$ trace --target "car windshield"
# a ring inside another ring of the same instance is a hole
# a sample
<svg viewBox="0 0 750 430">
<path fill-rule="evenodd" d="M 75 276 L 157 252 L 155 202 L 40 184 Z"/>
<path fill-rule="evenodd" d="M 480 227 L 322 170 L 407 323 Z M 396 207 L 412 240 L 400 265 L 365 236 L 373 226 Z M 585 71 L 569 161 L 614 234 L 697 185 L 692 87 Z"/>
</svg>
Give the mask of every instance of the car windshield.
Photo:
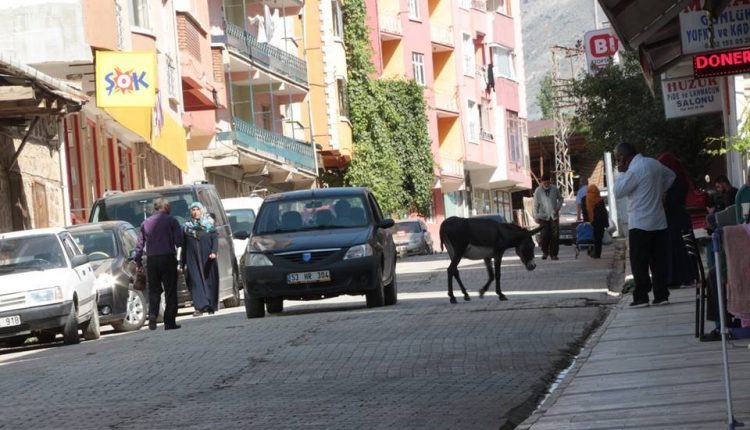
<svg viewBox="0 0 750 430">
<path fill-rule="evenodd" d="M 93 260 L 112 258 L 118 254 L 113 230 L 104 230 L 102 231 L 71 231 L 72 235 L 84 253 L 86 253 Z"/>
<path fill-rule="evenodd" d="M 18 271 L 41 270 L 66 267 L 66 262 L 61 245 L 54 235 L 48 234 L 44 235 L 28 236 L 0 239 L 0 274 L 5 274 Z"/>
<path fill-rule="evenodd" d="M 182 224 L 190 218 L 189 207 L 195 200 L 193 193 L 189 191 L 179 191 L 165 194 L 153 193 L 140 193 L 117 195 L 99 200 L 93 210 L 91 222 L 98 222 L 114 220 L 120 220 L 128 222 L 137 228 L 140 228 L 141 223 L 153 213 L 153 203 L 154 199 L 161 197 L 170 203 L 171 214 Z"/>
<path fill-rule="evenodd" d="M 255 210 L 249 209 L 235 209 L 233 210 L 227 210 L 226 213 L 233 233 L 234 232 L 251 232 L 256 218 Z"/>
<path fill-rule="evenodd" d="M 566 200 L 564 202 L 560 212 L 563 214 L 573 215 L 577 215 L 577 210 L 576 201 L 574 200 Z"/>
<path fill-rule="evenodd" d="M 312 197 L 308 198 L 291 200 L 266 200 L 262 206 L 255 227 L 254 234 L 258 235 L 265 234 L 309 230 L 355 227 L 360 227 L 368 225 L 369 217 L 364 200 L 359 196 L 345 196 L 341 197 L 317 198 Z"/>
<path fill-rule="evenodd" d="M 397 234 L 420 233 L 421 229 L 419 222 L 400 222 L 395 224 L 395 233 Z"/>
</svg>

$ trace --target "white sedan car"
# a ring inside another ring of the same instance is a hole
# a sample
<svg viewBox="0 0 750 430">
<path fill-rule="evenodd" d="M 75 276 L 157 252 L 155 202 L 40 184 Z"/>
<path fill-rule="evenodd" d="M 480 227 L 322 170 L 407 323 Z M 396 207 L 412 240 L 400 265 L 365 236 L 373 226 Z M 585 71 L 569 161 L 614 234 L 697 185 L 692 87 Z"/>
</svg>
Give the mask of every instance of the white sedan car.
<svg viewBox="0 0 750 430">
<path fill-rule="evenodd" d="M 97 291 L 95 285 L 95 275 L 89 263 L 88 256 L 83 254 L 68 231 L 61 228 L 48 228 L 4 233 L 0 234 L 0 342 L 10 346 L 21 346 L 29 336 L 35 336 L 42 342 L 53 341 L 60 332 L 65 344 L 76 344 L 80 341 L 79 328 L 83 330 L 85 340 L 99 339 L 100 335 L 97 307 Z"/>
</svg>

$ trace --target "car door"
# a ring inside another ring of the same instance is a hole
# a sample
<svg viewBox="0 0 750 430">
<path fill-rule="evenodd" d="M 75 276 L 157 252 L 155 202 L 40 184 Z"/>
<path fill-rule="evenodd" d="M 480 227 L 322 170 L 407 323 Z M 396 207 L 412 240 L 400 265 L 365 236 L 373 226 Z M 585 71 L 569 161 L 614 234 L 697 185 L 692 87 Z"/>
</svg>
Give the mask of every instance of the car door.
<svg viewBox="0 0 750 430">
<path fill-rule="evenodd" d="M 222 206 L 220 200 L 213 190 L 209 188 L 200 188 L 198 191 L 198 197 L 201 202 L 215 218 L 215 226 L 218 238 L 218 243 L 217 262 L 219 274 L 219 294 L 220 298 L 224 298 L 233 294 L 233 264 L 235 257 L 231 229 Z"/>
<path fill-rule="evenodd" d="M 76 274 L 78 278 L 75 288 L 78 295 L 79 309 L 79 314 L 87 314 L 97 311 L 95 280 L 95 276 L 90 264 L 88 263 L 76 267 L 72 267 L 72 261 L 73 257 L 83 254 L 72 236 L 67 232 L 58 234 L 68 259 L 68 264 Z"/>
<path fill-rule="evenodd" d="M 434 249 L 433 248 L 433 241 L 430 233 L 425 222 L 421 220 L 420 221 L 420 226 L 424 240 L 430 250 Z"/>
<path fill-rule="evenodd" d="M 394 269 L 396 251 L 391 232 L 387 229 L 377 228 L 377 225 L 384 219 L 383 215 L 375 198 L 371 193 L 368 193 L 368 201 L 372 211 L 374 220 L 376 226 L 375 231 L 375 237 L 378 245 L 383 256 L 383 279 L 390 279 L 392 273 Z"/>
</svg>

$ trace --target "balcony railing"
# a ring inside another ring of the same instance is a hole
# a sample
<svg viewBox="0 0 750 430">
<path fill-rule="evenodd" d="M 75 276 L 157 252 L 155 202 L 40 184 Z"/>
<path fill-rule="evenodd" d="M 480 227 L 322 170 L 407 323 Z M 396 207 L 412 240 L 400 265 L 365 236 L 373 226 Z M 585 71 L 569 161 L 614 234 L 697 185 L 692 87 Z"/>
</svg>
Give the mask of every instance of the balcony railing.
<svg viewBox="0 0 750 430">
<path fill-rule="evenodd" d="M 450 46 L 454 46 L 453 33 L 451 26 L 445 26 L 438 24 L 431 24 L 431 40 L 434 42 Z"/>
<path fill-rule="evenodd" d="M 487 12 L 486 0 L 471 0 L 471 8 Z"/>
<path fill-rule="evenodd" d="M 485 129 L 480 129 L 480 139 L 487 141 L 495 142 L 494 141 L 494 135 L 490 132 Z"/>
<path fill-rule="evenodd" d="M 434 94 L 435 100 L 435 108 L 446 111 L 454 112 L 458 112 L 458 105 L 456 97 L 454 94 L 445 93 L 436 91 Z"/>
<path fill-rule="evenodd" d="M 256 37 L 237 26 L 227 22 L 226 29 L 227 45 L 237 50 L 256 63 L 264 66 L 272 72 L 285 77 L 305 87 L 308 86 L 306 62 L 303 60 L 275 46 L 265 43 L 258 42 Z"/>
<path fill-rule="evenodd" d="M 398 12 L 383 12 L 379 17 L 379 25 L 381 31 L 393 34 L 402 35 L 403 33 L 401 21 L 400 17 Z"/>
<path fill-rule="evenodd" d="M 259 127 L 234 117 L 233 122 L 233 132 L 218 133 L 217 140 L 231 140 L 236 144 L 267 157 L 275 159 L 279 161 L 315 173 L 314 149 L 310 143 L 299 141 Z"/>
</svg>

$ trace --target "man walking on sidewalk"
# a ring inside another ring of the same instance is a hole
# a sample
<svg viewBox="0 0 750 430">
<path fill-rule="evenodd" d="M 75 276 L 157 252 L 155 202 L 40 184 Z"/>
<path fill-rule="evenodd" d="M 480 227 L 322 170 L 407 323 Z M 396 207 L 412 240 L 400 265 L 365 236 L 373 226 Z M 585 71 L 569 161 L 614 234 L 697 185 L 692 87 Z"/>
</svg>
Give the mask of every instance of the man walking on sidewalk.
<svg viewBox="0 0 750 430">
<path fill-rule="evenodd" d="M 543 227 L 541 231 L 540 245 L 542 249 L 542 259 L 546 259 L 548 255 L 553 260 L 558 260 L 559 242 L 559 212 L 563 203 L 563 199 L 560 192 L 556 186 L 551 185 L 549 174 L 545 173 L 541 179 L 541 186 L 537 187 L 534 193 L 534 213 L 537 224 Z"/>
<path fill-rule="evenodd" d="M 626 143 L 619 143 L 615 149 L 615 157 L 618 170 L 621 174 L 617 177 L 615 190 L 617 198 L 628 198 L 629 248 L 630 263 L 635 285 L 631 307 L 643 307 L 649 305 L 649 293 L 653 287 L 654 305 L 663 305 L 668 304 L 669 291 L 666 285 L 667 257 L 668 249 L 667 224 L 662 199 L 667 190 L 675 179 L 675 173 L 654 159 L 640 155 L 633 145 Z"/>
<path fill-rule="evenodd" d="M 155 330 L 160 305 L 161 293 L 163 288 L 165 299 L 164 324 L 165 330 L 177 329 L 181 327 L 176 324 L 177 306 L 177 249 L 183 245 L 183 233 L 179 223 L 170 213 L 170 203 L 162 198 L 156 198 L 153 203 L 154 213 L 142 223 L 138 240 L 135 250 L 134 260 L 139 271 L 143 271 L 142 258 L 145 250 L 147 257 L 147 280 L 149 293 L 149 330 Z"/>
</svg>

